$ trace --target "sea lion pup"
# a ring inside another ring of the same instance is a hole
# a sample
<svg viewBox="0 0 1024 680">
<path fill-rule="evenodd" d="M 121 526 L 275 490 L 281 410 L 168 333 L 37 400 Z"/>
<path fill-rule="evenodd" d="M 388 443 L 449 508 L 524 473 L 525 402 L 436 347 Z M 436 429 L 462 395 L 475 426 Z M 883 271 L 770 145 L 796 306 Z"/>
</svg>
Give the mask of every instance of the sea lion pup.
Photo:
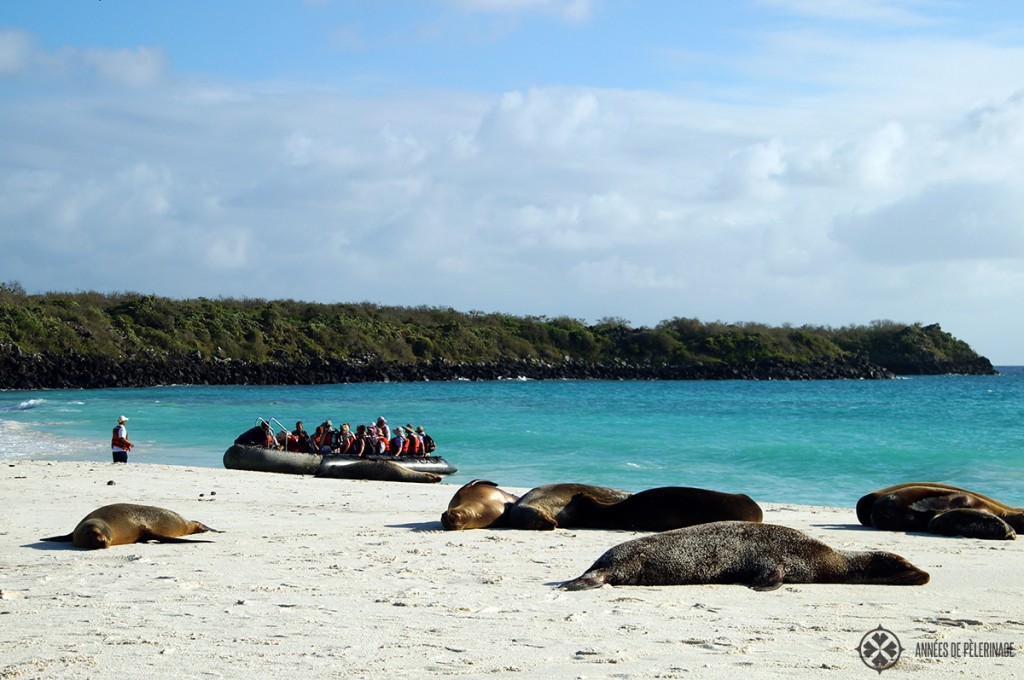
<svg viewBox="0 0 1024 680">
<path fill-rule="evenodd" d="M 947 536 L 959 536 L 982 539 L 995 540 L 1014 540 L 1017 534 L 1013 527 L 999 517 L 985 510 L 969 508 L 961 508 L 940 512 L 927 524 L 927 532 Z"/>
<path fill-rule="evenodd" d="M 879 551 L 839 551 L 797 530 L 773 524 L 729 521 L 703 524 L 646 536 L 622 543 L 605 552 L 582 576 L 558 585 L 562 590 L 580 590 L 609 585 L 649 585 L 743 584 L 757 590 L 777 589 L 784 583 L 838 583 L 892 585 L 920 585 L 929 582 L 929 575 L 898 555 Z"/>
<path fill-rule="evenodd" d="M 208 542 L 185 539 L 179 537 L 200 533 L 210 532 L 223 533 L 198 522 L 185 519 L 175 512 L 154 506 L 119 503 L 105 506 L 93 511 L 81 520 L 71 534 L 40 539 L 46 541 L 72 542 L 77 548 L 98 549 L 117 545 L 130 544 L 155 540 L 161 542 Z"/>
<path fill-rule="evenodd" d="M 323 461 L 317 469 L 314 476 L 324 478 L 422 483 L 438 483 L 442 476 L 432 473 L 412 470 L 392 461 L 384 460 L 363 460 L 355 462 L 332 461 L 330 456 L 324 456 Z"/>
<path fill-rule="evenodd" d="M 579 526 L 579 510 L 588 499 L 603 503 L 615 503 L 629 497 L 630 492 L 604 487 L 573 483 L 560 483 L 540 486 L 532 489 L 506 511 L 507 525 L 512 528 L 521 529 L 552 530 L 557 527 L 569 528 Z"/>
<path fill-rule="evenodd" d="M 517 501 L 519 497 L 500 489 L 493 481 L 476 479 L 464 485 L 455 493 L 441 519 L 442 526 L 447 530 L 461 530 L 504 525 L 505 514 L 509 507 Z"/>
<path fill-rule="evenodd" d="M 762 522 L 763 510 L 749 496 L 688 487 L 658 487 L 637 492 L 622 500 L 611 503 L 603 502 L 584 493 L 573 499 L 575 510 L 573 519 L 575 527 L 644 531 L 663 531 L 712 522 L 732 520 Z"/>
<path fill-rule="evenodd" d="M 1016 531 L 1024 531 L 1024 509 L 1010 506 L 978 493 L 946 485 L 927 483 L 912 483 L 899 485 L 868 494 L 858 502 L 858 518 L 864 523 L 861 514 L 870 510 L 867 526 L 890 531 L 919 531 L 979 538 L 1010 538 L 1004 524 Z M 935 525 L 936 531 L 931 531 L 932 522 L 945 512 L 968 509 L 986 513 L 992 516 L 992 520 L 974 513 L 958 513 L 944 519 Z"/>
</svg>

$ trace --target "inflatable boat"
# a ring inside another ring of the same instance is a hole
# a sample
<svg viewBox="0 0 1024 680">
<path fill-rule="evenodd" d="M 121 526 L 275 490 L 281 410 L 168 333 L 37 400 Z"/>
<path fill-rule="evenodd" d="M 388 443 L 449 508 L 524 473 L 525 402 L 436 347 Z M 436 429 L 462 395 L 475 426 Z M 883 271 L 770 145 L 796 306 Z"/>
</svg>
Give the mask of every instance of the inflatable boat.
<svg viewBox="0 0 1024 680">
<path fill-rule="evenodd" d="M 440 475 L 446 475 L 454 473 L 458 470 L 441 456 L 414 456 L 371 455 L 360 458 L 353 454 L 329 454 L 325 455 L 279 450 L 247 445 L 234 444 L 224 452 L 223 463 L 225 468 L 229 469 L 311 475 L 315 474 L 324 460 L 328 461 L 331 466 L 350 464 L 362 460 L 378 460 L 391 461 L 415 471 L 430 472 Z"/>
</svg>

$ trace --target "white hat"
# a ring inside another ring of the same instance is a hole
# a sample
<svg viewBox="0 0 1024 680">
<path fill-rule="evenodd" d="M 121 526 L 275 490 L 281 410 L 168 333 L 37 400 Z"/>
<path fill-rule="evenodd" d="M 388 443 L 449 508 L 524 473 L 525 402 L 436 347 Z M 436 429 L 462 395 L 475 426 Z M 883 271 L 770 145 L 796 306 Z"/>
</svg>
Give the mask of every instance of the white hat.
<svg viewBox="0 0 1024 680">
<path fill-rule="evenodd" d="M 128 421 L 128 417 L 122 415 L 118 417 L 118 422 L 120 423 L 124 423 Z"/>
</svg>

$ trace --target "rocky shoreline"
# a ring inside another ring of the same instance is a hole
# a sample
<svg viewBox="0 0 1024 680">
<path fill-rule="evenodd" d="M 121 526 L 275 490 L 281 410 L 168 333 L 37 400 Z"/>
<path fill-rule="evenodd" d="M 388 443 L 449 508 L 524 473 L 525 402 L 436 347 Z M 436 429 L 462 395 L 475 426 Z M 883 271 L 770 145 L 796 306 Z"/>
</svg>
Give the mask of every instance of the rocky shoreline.
<svg viewBox="0 0 1024 680">
<path fill-rule="evenodd" d="M 440 360 L 411 364 L 381 362 L 372 358 L 352 359 L 319 358 L 255 363 L 243 360 L 208 358 L 196 353 L 190 355 L 150 353 L 116 359 L 104 356 L 29 354 L 14 351 L 0 355 L 0 389 L 29 389 L 142 387 L 173 384 L 196 385 L 269 385 L 392 382 L 523 379 L 543 380 L 564 379 L 601 380 L 785 380 L 890 379 L 900 375 L 946 374 L 995 374 L 992 364 L 984 357 L 968 362 L 904 362 L 896 366 L 880 366 L 860 357 L 824 358 L 801 362 L 773 358 L 733 363 L 711 362 L 676 365 L 618 361 L 598 363 L 569 359 L 559 362 L 536 360 L 504 360 L 482 363 L 465 363 Z"/>
</svg>

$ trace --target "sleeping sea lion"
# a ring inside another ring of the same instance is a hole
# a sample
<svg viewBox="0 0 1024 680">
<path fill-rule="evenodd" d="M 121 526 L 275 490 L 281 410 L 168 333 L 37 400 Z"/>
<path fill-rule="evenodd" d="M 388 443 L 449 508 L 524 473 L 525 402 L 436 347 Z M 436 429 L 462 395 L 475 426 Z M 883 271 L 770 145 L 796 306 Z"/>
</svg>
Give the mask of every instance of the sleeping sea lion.
<svg viewBox="0 0 1024 680">
<path fill-rule="evenodd" d="M 622 543 L 605 552 L 584 574 L 559 586 L 562 590 L 580 590 L 609 585 L 651 585 L 744 584 L 756 590 L 773 590 L 785 583 L 838 583 L 892 585 L 920 585 L 929 582 L 929 575 L 898 555 L 879 551 L 838 551 L 799 531 L 778 525 L 731 521 L 703 524 L 646 536 Z"/>
<path fill-rule="evenodd" d="M 325 456 L 316 471 L 315 476 L 325 478 L 422 483 L 436 483 L 441 480 L 441 476 L 434 473 L 415 471 L 392 461 L 384 460 L 362 460 L 354 462 L 339 460 L 333 460 L 331 456 Z"/>
<path fill-rule="evenodd" d="M 1017 535 L 1013 527 L 999 517 L 987 511 L 970 508 L 958 508 L 939 513 L 927 524 L 927 532 L 947 536 L 959 536 L 982 539 L 995 540 L 1014 540 Z"/>
<path fill-rule="evenodd" d="M 573 526 L 578 527 L 643 531 L 665 531 L 709 522 L 733 520 L 759 522 L 763 519 L 762 508 L 748 496 L 688 487 L 658 487 L 637 492 L 622 500 L 611 503 L 603 502 L 585 494 L 580 494 L 571 502 L 574 507 Z"/>
<path fill-rule="evenodd" d="M 981 538 L 1008 538 L 1006 528 L 1000 525 L 1004 523 L 1016 531 L 1024 531 L 1024 509 L 1010 506 L 978 493 L 948 485 L 924 482 L 900 484 L 870 493 L 859 499 L 857 507 L 858 519 L 864 525 L 891 531 L 931 531 L 930 525 L 938 516 L 952 510 L 969 509 L 988 513 L 1001 522 L 994 522 L 973 513 L 956 514 L 943 520 L 935 526 L 942 529 L 933 533 Z"/>
<path fill-rule="evenodd" d="M 561 483 L 545 485 L 532 489 L 511 506 L 506 513 L 508 526 L 517 529 L 530 529 L 551 530 L 557 527 L 569 528 L 578 526 L 578 510 L 590 500 L 602 503 L 615 503 L 630 496 L 630 492 L 604 487 L 573 483 Z"/>
<path fill-rule="evenodd" d="M 322 458 L 321 454 L 310 454 L 301 452 L 270 449 L 259 446 L 254 446 L 235 444 L 226 450 L 223 457 L 223 465 L 227 469 L 295 474 L 314 474 L 321 463 Z"/>
<path fill-rule="evenodd" d="M 446 530 L 459 530 L 505 525 L 505 514 L 508 508 L 517 501 L 518 497 L 499 488 L 496 483 L 486 480 L 472 480 L 463 486 L 455 493 L 446 510 L 441 516 L 441 523 Z"/>
<path fill-rule="evenodd" d="M 161 542 L 208 542 L 185 539 L 179 537 L 206 532 L 220 532 L 196 521 L 187 520 L 175 512 L 154 506 L 119 503 L 101 507 L 82 519 L 71 534 L 40 539 L 46 541 L 72 542 L 76 547 L 88 549 L 106 548 L 115 545 L 130 544 L 155 540 Z"/>
</svg>

